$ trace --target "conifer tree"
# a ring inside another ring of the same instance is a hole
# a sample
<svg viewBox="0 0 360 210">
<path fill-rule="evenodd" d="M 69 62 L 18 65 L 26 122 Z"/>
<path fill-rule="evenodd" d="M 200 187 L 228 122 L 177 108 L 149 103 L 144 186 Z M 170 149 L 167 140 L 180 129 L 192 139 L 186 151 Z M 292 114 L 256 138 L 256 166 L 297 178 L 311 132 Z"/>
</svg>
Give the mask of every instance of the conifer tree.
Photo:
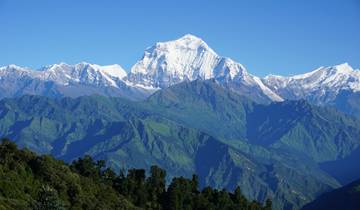
<svg viewBox="0 0 360 210">
<path fill-rule="evenodd" d="M 48 186 L 42 186 L 37 196 L 37 199 L 35 205 L 34 210 L 65 210 L 64 206 L 61 201 L 58 197 L 57 191 Z"/>
</svg>

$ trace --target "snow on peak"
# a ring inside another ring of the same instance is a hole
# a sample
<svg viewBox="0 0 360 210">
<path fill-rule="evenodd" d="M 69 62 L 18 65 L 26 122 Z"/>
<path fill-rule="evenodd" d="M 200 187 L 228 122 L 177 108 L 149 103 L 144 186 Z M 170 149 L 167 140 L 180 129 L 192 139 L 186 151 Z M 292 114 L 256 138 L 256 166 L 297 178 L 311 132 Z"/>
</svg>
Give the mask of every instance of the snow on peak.
<svg viewBox="0 0 360 210">
<path fill-rule="evenodd" d="M 16 75 L 48 81 L 63 85 L 75 84 L 83 84 L 92 86 L 105 87 L 111 86 L 116 88 L 131 87 L 152 91 L 167 87 L 185 81 L 192 81 L 198 79 L 206 80 L 214 78 L 218 82 L 243 94 L 264 95 L 271 100 L 276 101 L 281 101 L 284 99 L 297 99 L 309 97 L 329 100 L 335 96 L 342 90 L 360 91 L 360 70 L 355 70 L 347 63 L 337 65 L 328 67 L 321 67 L 307 73 L 286 77 L 274 75 L 269 75 L 261 79 L 247 72 L 244 66 L 229 58 L 220 56 L 214 51 L 200 38 L 190 34 L 186 34 L 178 39 L 165 42 L 158 42 L 145 50 L 143 57 L 132 67 L 129 74 L 119 65 L 115 64 L 103 66 L 84 62 L 72 65 L 64 63 L 55 64 L 46 66 L 38 70 L 33 70 L 13 65 L 0 67 L 0 77 L 8 75 L 12 76 Z"/>
<path fill-rule="evenodd" d="M 179 40 L 187 40 L 198 41 L 202 41 L 202 39 L 194 35 L 190 34 L 185 34 L 185 35 L 178 39 Z"/>
<path fill-rule="evenodd" d="M 179 47 L 183 47 L 189 49 L 195 49 L 202 48 L 210 51 L 215 54 L 216 54 L 207 44 L 207 43 L 200 38 L 190 34 L 187 34 L 182 37 L 176 40 L 165 43 L 166 44 L 169 44 L 176 45 Z M 157 44 L 165 44 L 161 42 Z"/>
<path fill-rule="evenodd" d="M 351 75 L 357 70 L 355 70 L 347 63 L 337 65 L 328 67 L 320 67 L 312 71 L 302 74 L 291 76 L 286 77 L 286 76 L 273 75 L 269 75 L 263 78 L 266 80 L 278 80 L 287 81 L 289 82 L 295 80 L 301 81 L 302 80 L 310 80 L 314 82 L 314 80 L 330 79 L 329 78 L 329 77 L 337 75 Z"/>
<path fill-rule="evenodd" d="M 336 66 L 325 67 L 321 67 L 311 72 L 303 74 L 290 77 L 288 77 L 292 80 L 297 80 L 301 81 L 302 80 L 307 83 L 308 83 L 307 86 L 316 86 L 321 85 L 328 84 L 332 86 L 336 86 L 340 85 L 344 83 L 347 83 L 349 78 L 356 77 L 354 74 L 355 72 L 353 68 L 347 63 L 343 63 L 345 64 L 334 65 Z"/>
<path fill-rule="evenodd" d="M 241 79 L 241 78 L 245 80 L 247 76 L 250 76 L 245 67 L 241 64 L 236 62 L 229 58 L 222 58 L 221 62 L 220 63 L 215 70 L 215 73 L 216 77 L 220 77 L 227 76 L 231 77 L 228 79 L 232 80 L 236 78 Z"/>
<path fill-rule="evenodd" d="M 348 62 L 344 62 L 344 63 L 336 65 L 334 66 L 337 67 L 341 67 L 348 68 L 352 69 L 352 68 Z"/>
<path fill-rule="evenodd" d="M 345 74 L 352 74 L 354 70 L 348 63 L 342 63 L 344 64 L 340 64 L 333 67 L 335 70 L 336 68 L 336 73 Z"/>
<path fill-rule="evenodd" d="M 58 69 L 62 69 L 66 67 L 70 67 L 70 65 L 63 62 L 60 62 L 62 63 L 49 65 L 43 67 L 40 69 L 38 70 L 43 71 L 54 71 Z"/>
<path fill-rule="evenodd" d="M 2 66 L 1 65 L 0 70 L 13 70 L 22 71 L 26 71 L 30 69 L 26 67 L 22 67 L 14 64 L 11 64 L 6 66 Z"/>
<path fill-rule="evenodd" d="M 194 80 L 199 78 L 204 79 L 214 78 L 213 70 L 219 62 L 221 58 L 211 49 L 207 45 L 204 41 L 192 35 L 185 35 L 179 39 L 166 42 L 159 42 L 146 50 L 142 59 L 140 60 L 132 67 L 130 79 L 136 83 L 140 83 L 144 85 L 159 87 L 167 87 L 185 80 Z"/>
<path fill-rule="evenodd" d="M 15 64 L 11 64 L 7 66 L 4 67 L 7 68 L 11 68 L 18 69 L 22 69 L 22 67 L 18 66 Z"/>
<path fill-rule="evenodd" d="M 245 71 L 245 69 L 241 64 L 237 63 L 230 59 L 222 57 L 216 54 L 202 39 L 190 34 L 188 34 L 178 39 L 166 42 L 158 42 L 153 46 L 146 49 L 143 57 L 131 68 L 130 80 L 135 83 L 163 88 L 186 80 L 207 79 L 221 77 L 226 77 L 233 79 L 241 73 Z"/>
<path fill-rule="evenodd" d="M 72 65 L 67 64 L 62 62 L 62 63 L 50 65 L 46 66 L 41 69 L 43 71 L 56 71 L 63 72 L 67 70 L 71 69 L 71 71 L 76 71 L 80 72 L 89 69 L 95 72 L 99 72 L 114 77 L 121 79 L 122 79 L 127 76 L 126 72 L 120 65 L 116 64 L 103 66 L 95 64 L 88 63 L 86 62 L 82 62 Z"/>
<path fill-rule="evenodd" d="M 263 84 L 261 80 L 248 73 L 242 64 L 236 62 L 229 58 L 218 56 L 201 38 L 188 34 L 176 40 L 165 42 L 158 42 L 153 46 L 146 49 L 142 58 L 131 68 L 131 72 L 128 77 L 131 83 L 158 88 L 165 88 L 184 81 L 192 81 L 198 79 L 206 80 L 214 78 L 224 84 L 236 83 L 239 85 L 229 85 L 233 87 L 241 89 L 240 86 L 245 86 L 262 93 L 272 100 L 278 101 L 282 99 Z"/>
<path fill-rule="evenodd" d="M 13 71 L 4 71 L 2 75 L 9 73 L 17 72 L 21 72 L 21 75 L 46 81 L 51 81 L 58 84 L 63 85 L 68 85 L 71 83 L 78 83 L 90 85 L 103 86 L 109 86 L 118 87 L 118 82 L 123 82 L 127 75 L 126 71 L 117 64 L 105 66 L 101 66 L 96 64 L 91 64 L 86 62 L 82 62 L 77 64 L 72 65 L 68 64 L 61 62 L 63 63 L 48 65 L 43 67 L 37 70 L 33 70 L 28 68 L 24 68 L 13 65 L 7 66 L 6 69 L 9 69 Z M 6 68 L 1 66 L 1 70 Z"/>
<path fill-rule="evenodd" d="M 117 64 L 112 64 L 114 65 L 100 66 L 96 65 L 97 68 L 100 69 L 101 72 L 115 78 L 124 79 L 126 76 L 127 78 L 127 73 L 121 66 Z"/>
<path fill-rule="evenodd" d="M 127 75 L 126 71 L 119 65 L 117 64 L 102 66 L 85 62 L 83 62 L 73 65 L 56 65 L 55 69 L 57 72 L 53 74 L 49 73 L 48 77 L 53 77 L 54 81 L 62 80 L 62 83 L 68 83 L 72 81 L 88 84 L 93 84 L 98 85 L 118 87 L 117 82 L 124 79 Z M 54 70 L 54 67 L 50 68 Z"/>
<path fill-rule="evenodd" d="M 304 98 L 309 97 L 315 98 L 319 98 L 319 100 L 325 100 L 321 98 L 326 98 L 326 100 L 332 100 L 341 90 L 351 90 L 355 92 L 360 91 L 360 71 L 354 69 L 347 63 L 337 65 L 328 67 L 321 67 L 314 70 L 310 72 L 293 76 L 285 77 L 270 75 L 264 78 L 263 81 L 266 85 L 282 96 L 286 98 L 290 97 L 294 99 Z"/>
</svg>

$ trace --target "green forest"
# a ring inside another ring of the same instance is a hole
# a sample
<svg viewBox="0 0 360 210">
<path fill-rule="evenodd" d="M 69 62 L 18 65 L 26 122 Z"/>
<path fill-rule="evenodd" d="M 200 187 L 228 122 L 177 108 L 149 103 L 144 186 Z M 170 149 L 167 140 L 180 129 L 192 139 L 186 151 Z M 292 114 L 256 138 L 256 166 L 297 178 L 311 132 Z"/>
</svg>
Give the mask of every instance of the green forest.
<svg viewBox="0 0 360 210">
<path fill-rule="evenodd" d="M 191 178 L 179 177 L 174 177 L 170 183 L 166 183 L 166 171 L 156 166 L 152 166 L 149 171 L 138 169 L 121 170 L 116 172 L 106 166 L 104 160 L 95 160 L 87 155 L 68 164 L 61 160 L 57 160 L 48 155 L 39 155 L 27 149 L 19 149 L 16 144 L 7 139 L 2 139 L 0 146 L 0 210 L 22 209 L 47 210 L 63 210 L 67 209 L 76 210 L 84 209 L 89 210 L 126 209 L 189 210 L 193 209 L 214 210 L 220 209 L 225 210 L 271 210 L 271 201 L 267 200 L 264 205 L 254 201 L 250 201 L 244 197 L 239 186 L 232 192 L 206 187 L 200 190 L 198 177 L 194 174 Z"/>
</svg>

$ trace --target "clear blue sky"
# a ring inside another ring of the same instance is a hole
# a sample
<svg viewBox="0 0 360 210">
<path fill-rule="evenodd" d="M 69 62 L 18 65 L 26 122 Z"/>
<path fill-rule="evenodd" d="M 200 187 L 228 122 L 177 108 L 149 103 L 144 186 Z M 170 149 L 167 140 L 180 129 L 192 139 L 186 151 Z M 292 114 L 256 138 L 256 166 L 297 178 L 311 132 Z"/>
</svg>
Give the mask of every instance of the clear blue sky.
<svg viewBox="0 0 360 210">
<path fill-rule="evenodd" d="M 250 0 L 246 1 L 234 0 L 211 1 L 207 0 L 185 0 L 179 1 L 163 0 L 140 1 L 80 0 L 0 0 L 0 65 L 15 64 L 34 68 L 63 61 L 71 64 L 83 61 L 101 64 L 109 64 L 118 63 L 128 70 L 142 55 L 145 48 L 158 41 L 172 40 L 188 33 L 201 37 L 219 54 L 233 59 L 245 65 L 250 72 L 256 75 L 263 76 L 270 73 L 288 75 L 309 71 L 319 66 L 333 65 L 348 61 L 353 67 L 360 68 L 360 0 L 315 0 L 289 1 Z"/>
</svg>

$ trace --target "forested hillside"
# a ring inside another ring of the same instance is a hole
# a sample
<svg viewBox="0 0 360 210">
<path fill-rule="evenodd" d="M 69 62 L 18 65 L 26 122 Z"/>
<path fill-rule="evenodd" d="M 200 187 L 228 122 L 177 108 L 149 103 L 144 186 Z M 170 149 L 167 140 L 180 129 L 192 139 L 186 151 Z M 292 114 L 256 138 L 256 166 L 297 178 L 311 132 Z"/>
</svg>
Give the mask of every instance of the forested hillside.
<svg viewBox="0 0 360 210">
<path fill-rule="evenodd" d="M 240 188 L 231 193 L 224 190 L 218 190 L 208 187 L 200 190 L 198 186 L 198 178 L 195 174 L 191 179 L 176 176 L 167 187 L 166 180 L 166 171 L 156 166 L 152 166 L 147 177 L 144 169 L 131 169 L 126 172 L 122 170 L 118 174 L 105 166 L 105 162 L 101 160 L 95 161 L 89 156 L 85 156 L 74 161 L 70 164 L 66 164 L 47 155 L 40 156 L 26 149 L 21 150 L 11 141 L 4 139 L 0 145 L 0 210 L 7 210 L 18 209 L 25 210 L 29 209 L 38 210 L 63 210 L 67 209 L 78 210 L 82 209 L 91 210 L 130 209 L 128 210 L 145 209 L 183 210 L 200 209 L 215 210 L 219 209 L 237 210 L 267 210 L 271 209 L 271 200 L 267 201 L 265 207 L 257 202 L 247 200 L 242 194 Z"/>
<path fill-rule="evenodd" d="M 298 209 L 315 199 L 318 195 L 341 186 L 333 171 L 338 171 L 339 167 L 333 167 L 325 172 L 318 164 L 330 161 L 345 160 L 350 157 L 359 149 L 360 121 L 333 109 L 313 106 L 305 101 L 289 101 L 260 105 L 221 86 L 212 80 L 204 81 L 196 80 L 175 85 L 157 92 L 143 102 L 133 102 L 125 99 L 96 96 L 57 99 L 40 96 L 26 96 L 0 100 L 0 135 L 11 139 L 22 148 L 27 148 L 40 154 L 49 154 L 68 163 L 88 154 L 95 159 L 105 160 L 108 166 L 117 171 L 122 168 L 141 168 L 149 170 L 153 164 L 167 170 L 167 182 L 173 177 L 185 176 L 189 178 L 194 173 L 198 175 L 200 187 L 210 186 L 219 189 L 224 188 L 231 191 L 240 186 L 244 195 L 249 199 L 254 199 L 262 203 L 271 197 L 274 209 Z"/>
</svg>

